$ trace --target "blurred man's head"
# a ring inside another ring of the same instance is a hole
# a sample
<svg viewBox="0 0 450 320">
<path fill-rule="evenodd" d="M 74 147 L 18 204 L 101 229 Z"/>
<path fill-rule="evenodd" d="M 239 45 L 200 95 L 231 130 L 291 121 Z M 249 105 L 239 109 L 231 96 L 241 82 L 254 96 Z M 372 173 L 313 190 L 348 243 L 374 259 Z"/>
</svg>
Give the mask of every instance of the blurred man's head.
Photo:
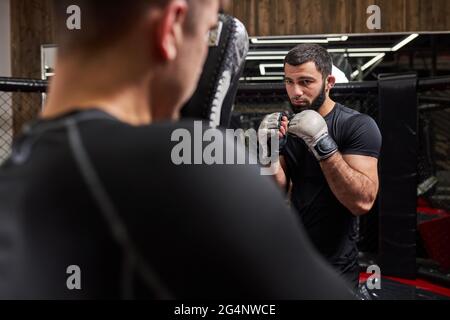
<svg viewBox="0 0 450 320">
<path fill-rule="evenodd" d="M 105 75 L 105 81 L 110 82 L 117 88 L 138 83 L 144 87 L 148 85 L 152 93 L 149 98 L 153 111 L 160 116 L 169 116 L 179 109 L 195 90 L 208 51 L 207 40 L 208 31 L 216 25 L 218 20 L 219 0 L 112 0 L 108 1 L 92 0 L 55 0 L 56 18 L 59 23 L 59 60 L 63 63 L 78 63 L 82 69 L 94 70 Z M 72 5 L 77 5 L 81 12 L 81 30 L 69 30 L 66 26 L 66 20 L 71 16 L 67 12 L 67 8 Z"/>
<path fill-rule="evenodd" d="M 292 108 L 296 113 L 306 109 L 312 109 L 317 111 L 324 103 L 329 96 L 329 92 L 335 83 L 335 79 L 332 75 L 332 59 L 326 49 L 316 44 L 303 44 L 296 47 L 289 52 L 284 61 L 285 75 L 285 84 Z"/>
</svg>

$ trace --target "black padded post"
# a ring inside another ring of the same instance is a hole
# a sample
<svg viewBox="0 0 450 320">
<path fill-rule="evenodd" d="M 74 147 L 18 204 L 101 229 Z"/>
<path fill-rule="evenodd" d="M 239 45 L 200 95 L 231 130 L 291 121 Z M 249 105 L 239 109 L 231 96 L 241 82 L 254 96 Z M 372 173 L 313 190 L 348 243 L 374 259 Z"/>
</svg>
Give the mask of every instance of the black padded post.
<svg viewBox="0 0 450 320">
<path fill-rule="evenodd" d="M 416 239 L 417 167 L 418 143 L 417 130 L 418 114 L 417 75 L 399 75 L 397 76 L 379 77 L 379 121 L 383 138 L 383 144 L 380 162 L 379 227 L 379 254 L 381 271 L 382 275 L 395 276 L 405 278 L 416 278 Z"/>
</svg>

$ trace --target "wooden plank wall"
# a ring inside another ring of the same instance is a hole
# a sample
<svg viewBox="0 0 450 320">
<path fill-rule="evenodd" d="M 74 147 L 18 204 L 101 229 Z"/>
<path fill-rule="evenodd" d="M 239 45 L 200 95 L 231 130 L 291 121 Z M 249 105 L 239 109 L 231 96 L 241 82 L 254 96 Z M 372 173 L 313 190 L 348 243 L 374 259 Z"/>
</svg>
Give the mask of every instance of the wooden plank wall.
<svg viewBox="0 0 450 320">
<path fill-rule="evenodd" d="M 385 32 L 430 31 L 450 31 L 450 1 L 446 0 L 232 0 L 228 11 L 233 15 L 239 18 L 246 25 L 250 35 L 255 36 L 284 35 L 311 34 L 360 33 Z M 381 10 L 382 30 L 369 30 L 366 25 L 367 20 L 369 16 L 366 12 L 368 7 L 373 4 L 378 5 Z"/>
<path fill-rule="evenodd" d="M 400 32 L 407 31 L 439 31 L 450 30 L 450 1 L 446 0 L 231 0 L 229 12 L 242 20 L 249 30 L 249 34 L 262 36 L 273 35 L 282 35 L 336 33 Z M 40 44 L 55 42 L 55 32 L 54 19 L 51 13 L 51 0 L 11 0 L 11 10 L 12 72 L 14 77 L 25 77 L 38 78 L 40 74 Z M 381 7 L 382 27 L 380 31 L 367 30 L 366 23 L 368 16 L 366 12 L 367 6 L 375 4 Z"/>
<path fill-rule="evenodd" d="M 51 8 L 51 0 L 11 0 L 11 59 L 12 73 L 13 77 L 37 79 L 41 79 L 41 44 L 55 43 L 55 32 L 54 21 Z M 24 123 L 36 118 L 37 114 L 41 111 L 42 101 L 42 95 L 35 93 L 30 94 L 16 93 L 12 97 L 13 119 L 13 132 L 14 136 L 21 132 Z"/>
<path fill-rule="evenodd" d="M 450 1 L 446 0 L 231 0 L 229 12 L 242 20 L 247 27 L 250 35 L 256 36 L 279 35 L 312 34 L 385 32 L 420 31 L 437 31 L 450 30 Z M 40 45 L 55 42 L 55 20 L 52 14 L 51 6 L 52 0 L 11 0 L 11 45 L 12 73 L 13 77 L 37 78 L 41 77 L 40 54 Z M 40 102 L 36 96 L 26 103 L 16 95 L 13 99 L 14 111 L 14 124 L 15 132 L 19 131 L 23 121 L 28 119 L 38 112 L 40 107 Z M 375 4 L 381 7 L 382 28 L 378 31 L 367 30 L 366 23 L 368 16 L 366 12 L 367 8 L 370 4 Z"/>
<path fill-rule="evenodd" d="M 55 39 L 55 29 L 51 6 L 52 0 L 11 0 L 11 47 L 12 52 L 11 57 L 12 73 L 14 77 L 37 78 L 41 78 L 41 63 L 40 46 L 43 44 L 54 43 Z"/>
</svg>

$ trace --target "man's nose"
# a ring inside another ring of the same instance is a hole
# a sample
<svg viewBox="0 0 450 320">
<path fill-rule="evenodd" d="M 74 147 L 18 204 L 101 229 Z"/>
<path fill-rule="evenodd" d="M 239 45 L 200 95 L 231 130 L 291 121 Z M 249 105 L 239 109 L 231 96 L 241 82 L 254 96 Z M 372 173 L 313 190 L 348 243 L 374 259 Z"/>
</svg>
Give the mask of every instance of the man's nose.
<svg viewBox="0 0 450 320">
<path fill-rule="evenodd" d="M 304 93 L 301 87 L 302 86 L 296 85 L 294 87 L 294 94 L 295 96 L 299 96 L 300 97 L 304 95 Z"/>
</svg>

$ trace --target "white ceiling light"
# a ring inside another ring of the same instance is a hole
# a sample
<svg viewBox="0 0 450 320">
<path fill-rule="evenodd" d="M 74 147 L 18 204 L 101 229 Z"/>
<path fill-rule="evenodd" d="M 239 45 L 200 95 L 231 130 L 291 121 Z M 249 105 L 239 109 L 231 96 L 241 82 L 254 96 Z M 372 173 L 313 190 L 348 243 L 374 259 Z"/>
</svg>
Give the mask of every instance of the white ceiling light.
<svg viewBox="0 0 450 320">
<path fill-rule="evenodd" d="M 401 48 L 405 46 L 405 45 L 409 43 L 419 36 L 419 34 L 415 33 L 413 34 L 412 34 L 403 40 L 395 46 L 392 49 L 393 52 L 397 51 Z"/>
<path fill-rule="evenodd" d="M 396 45 L 388 51 L 395 52 L 397 51 L 412 41 L 420 35 L 416 33 L 410 35 Z M 385 53 L 381 53 L 361 67 L 361 71 L 365 71 L 367 69 L 382 59 L 386 55 Z M 351 74 L 352 78 L 355 78 L 361 72 L 357 70 Z M 353 49 L 354 53 L 356 49 Z M 383 49 L 385 48 L 381 48 L 379 49 Z M 350 48 L 349 51 L 350 53 Z M 383 50 L 378 50 L 381 51 Z"/>
<path fill-rule="evenodd" d="M 349 57 L 351 58 L 362 57 L 375 57 L 379 55 L 381 53 L 379 52 L 375 52 L 373 53 L 349 53 L 345 55 Z"/>
<path fill-rule="evenodd" d="M 279 52 L 279 54 L 283 54 L 284 55 L 277 55 L 269 56 L 251 55 L 247 56 L 246 59 L 248 61 L 252 61 L 273 60 L 284 60 L 287 53 L 285 54 L 282 53 L 284 52 Z M 345 54 L 346 56 L 351 58 L 360 57 L 374 57 L 378 56 L 381 52 L 360 52 L 358 53 L 347 53 Z M 331 53 L 337 52 L 332 49 L 328 51 Z M 339 53 L 345 53 L 345 51 L 339 51 Z"/>
<path fill-rule="evenodd" d="M 284 78 L 284 72 L 266 72 L 266 76 L 283 76 L 283 80 Z"/>
<path fill-rule="evenodd" d="M 340 37 L 330 37 L 326 39 L 330 42 L 333 41 L 346 41 L 348 40 L 348 36 L 342 36 Z"/>
<path fill-rule="evenodd" d="M 360 70 L 353 72 L 351 76 L 354 78 L 362 71 L 366 70 L 386 56 L 386 52 L 396 52 L 419 36 L 419 34 L 415 33 L 408 36 L 393 47 L 369 48 L 328 49 L 328 52 L 333 53 L 345 53 L 346 56 L 351 58 L 364 57 L 374 57 L 370 61 L 363 65 Z M 282 39 L 275 40 L 251 38 L 251 42 L 255 44 L 284 43 L 288 44 L 299 43 L 327 43 L 330 41 L 347 41 L 349 37 L 347 36 L 343 36 L 341 37 L 330 37 L 325 40 L 315 39 Z M 246 60 L 284 60 L 288 51 L 252 51 L 246 58 Z M 260 69 L 261 75 L 277 75 L 282 73 L 276 72 L 267 72 L 265 68 L 276 68 L 283 67 L 283 64 L 260 64 Z M 278 77 L 269 77 L 263 80 L 270 80 L 274 78 L 273 80 L 279 80 Z M 261 78 L 254 79 L 251 76 L 248 80 L 258 80 Z"/>
<path fill-rule="evenodd" d="M 260 69 L 260 73 L 262 76 L 267 75 L 275 75 L 274 73 L 270 73 L 266 72 L 266 68 L 283 68 L 284 66 L 284 64 L 260 64 L 259 69 Z M 276 75 L 284 75 L 284 73 L 276 73 Z"/>
<path fill-rule="evenodd" d="M 379 61 L 383 58 L 384 58 L 386 54 L 385 53 L 381 53 L 372 59 L 361 67 L 361 71 L 365 71 L 366 70 L 373 65 Z M 354 78 L 358 75 L 360 71 L 358 70 L 357 70 L 351 74 L 352 78 Z"/>
<path fill-rule="evenodd" d="M 384 53 L 379 54 L 379 55 L 372 59 L 361 67 L 361 70 L 364 71 L 374 64 L 378 61 L 385 57 L 386 54 Z"/>
<path fill-rule="evenodd" d="M 284 77 L 270 76 L 272 77 L 243 77 L 239 79 L 242 81 L 275 81 L 279 80 L 280 81 L 284 79 Z"/>
<path fill-rule="evenodd" d="M 250 40 L 252 44 L 292 44 L 311 43 L 327 43 L 329 42 L 325 39 L 269 39 L 265 39 L 251 38 Z"/>
<path fill-rule="evenodd" d="M 251 51 L 250 50 L 249 55 L 287 55 L 288 53 L 288 51 Z"/>
<path fill-rule="evenodd" d="M 333 53 L 344 53 L 348 50 L 346 49 L 328 49 L 328 52 Z"/>
<path fill-rule="evenodd" d="M 250 38 L 251 43 L 254 44 L 291 44 L 312 43 L 327 43 L 333 41 L 347 41 L 349 37 L 347 36 L 339 36 L 337 37 L 328 37 L 324 39 L 316 39 L 302 38 L 298 38 L 272 39 L 266 39 L 262 38 L 262 39 L 255 37 Z"/>
<path fill-rule="evenodd" d="M 285 56 L 248 56 L 247 55 L 246 60 L 250 61 L 248 60 L 284 60 Z"/>
<path fill-rule="evenodd" d="M 390 48 L 350 48 L 345 51 L 347 52 L 389 52 L 393 50 Z"/>
</svg>

